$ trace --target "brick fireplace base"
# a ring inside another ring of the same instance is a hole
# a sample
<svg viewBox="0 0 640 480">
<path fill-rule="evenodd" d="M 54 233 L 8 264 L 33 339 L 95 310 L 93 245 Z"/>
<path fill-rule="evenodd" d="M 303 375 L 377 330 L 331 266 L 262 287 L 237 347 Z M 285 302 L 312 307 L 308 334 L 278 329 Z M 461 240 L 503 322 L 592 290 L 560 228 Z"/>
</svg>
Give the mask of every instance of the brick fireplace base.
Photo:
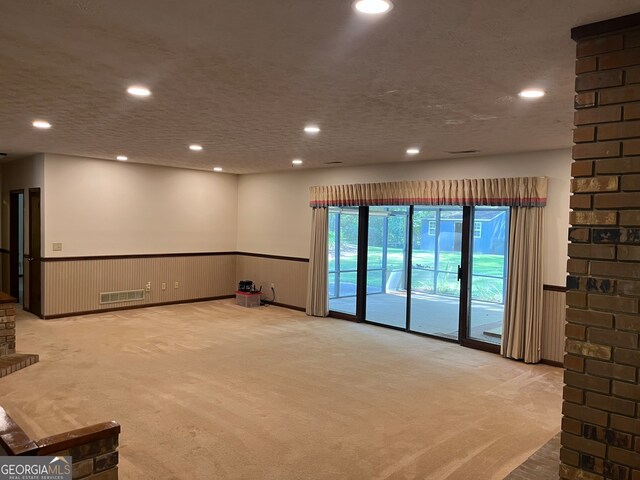
<svg viewBox="0 0 640 480">
<path fill-rule="evenodd" d="M 12 354 L 0 357 L 0 378 L 1 378 L 10 374 L 34 364 L 39 361 L 38 355 L 28 354 Z"/>
<path fill-rule="evenodd" d="M 38 355 L 28 354 L 16 354 L 16 325 L 15 321 L 16 309 L 16 299 L 0 292 L 0 378 L 10 374 L 38 362 L 39 358 Z"/>
</svg>

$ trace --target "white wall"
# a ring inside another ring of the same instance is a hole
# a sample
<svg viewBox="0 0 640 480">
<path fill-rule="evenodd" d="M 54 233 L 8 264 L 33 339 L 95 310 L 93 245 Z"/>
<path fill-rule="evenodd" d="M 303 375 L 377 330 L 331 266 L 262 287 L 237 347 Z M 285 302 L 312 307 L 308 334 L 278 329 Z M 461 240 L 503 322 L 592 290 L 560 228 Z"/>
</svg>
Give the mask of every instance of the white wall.
<svg viewBox="0 0 640 480">
<path fill-rule="evenodd" d="M 46 189 L 43 205 L 47 205 L 43 232 L 43 253 L 45 257 L 66 256 L 125 255 L 130 254 L 235 251 L 237 231 L 237 176 L 217 173 L 57 155 L 46 154 L 44 165 Z M 53 251 L 53 242 L 62 242 L 62 251 Z"/>
<path fill-rule="evenodd" d="M 24 199 L 25 204 L 24 217 L 27 221 L 24 226 L 24 238 L 28 240 L 29 228 L 28 221 L 29 215 L 28 188 L 41 188 L 41 195 L 43 194 L 44 180 L 43 163 L 45 155 L 39 154 L 33 156 L 15 160 L 2 164 L 1 170 L 2 198 L 2 245 L 4 249 L 9 249 L 9 200 L 11 191 L 19 190 L 23 190 L 25 194 Z M 41 201 L 41 215 L 44 216 L 44 205 Z M 29 253 L 28 246 L 26 244 L 26 252 Z"/>
<path fill-rule="evenodd" d="M 569 218 L 570 176 L 571 150 L 558 150 L 520 154 L 420 162 L 409 162 L 363 167 L 316 169 L 240 176 L 238 187 L 238 233 L 237 250 L 248 252 L 309 258 L 311 210 L 308 205 L 310 186 L 323 185 L 428 179 L 491 178 L 526 176 L 545 176 L 549 177 L 548 202 L 545 212 L 545 271 L 544 280 L 546 284 L 565 285 L 567 252 L 567 233 Z"/>
<path fill-rule="evenodd" d="M 524 176 L 549 176 L 549 192 L 545 226 L 545 283 L 559 285 L 565 284 L 571 153 L 569 149 L 489 157 L 401 163 L 363 167 L 317 169 L 239 176 L 101 160 L 45 154 L 43 175 L 42 155 L 5 164 L 2 168 L 3 200 L 7 202 L 9 189 L 43 186 L 43 255 L 47 257 L 201 252 L 210 251 L 240 251 L 308 258 L 311 210 L 308 206 L 308 188 L 318 185 L 425 179 L 440 179 Z M 52 252 L 52 242 L 62 242 L 62 252 Z M 3 245 L 8 246 L 7 227 L 2 231 Z M 8 218 L 8 205 L 3 205 L 3 224 Z"/>
</svg>

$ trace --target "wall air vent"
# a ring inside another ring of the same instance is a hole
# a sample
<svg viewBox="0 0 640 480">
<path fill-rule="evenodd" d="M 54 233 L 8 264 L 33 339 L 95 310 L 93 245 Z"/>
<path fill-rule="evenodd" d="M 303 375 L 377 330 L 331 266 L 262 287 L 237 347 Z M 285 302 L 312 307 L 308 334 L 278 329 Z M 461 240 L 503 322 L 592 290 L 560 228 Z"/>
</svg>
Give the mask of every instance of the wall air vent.
<svg viewBox="0 0 640 480">
<path fill-rule="evenodd" d="M 129 290 L 131 291 L 109 292 L 100 293 L 100 304 L 105 304 L 125 302 L 138 301 L 144 299 L 144 290 Z"/>
</svg>

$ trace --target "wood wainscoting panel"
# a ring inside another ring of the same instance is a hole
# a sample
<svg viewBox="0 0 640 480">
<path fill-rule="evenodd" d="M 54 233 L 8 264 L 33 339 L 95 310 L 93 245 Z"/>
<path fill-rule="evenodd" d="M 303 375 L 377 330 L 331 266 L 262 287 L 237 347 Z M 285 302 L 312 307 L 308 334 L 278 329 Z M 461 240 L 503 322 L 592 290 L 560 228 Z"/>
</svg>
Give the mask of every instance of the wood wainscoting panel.
<svg viewBox="0 0 640 480">
<path fill-rule="evenodd" d="M 542 359 L 557 363 L 563 363 L 565 338 L 565 323 L 566 293 L 558 289 L 553 290 L 545 288 L 543 298 L 543 314 L 542 337 Z"/>
<path fill-rule="evenodd" d="M 272 299 L 271 284 L 274 283 L 276 296 L 275 302 L 288 306 L 304 308 L 306 304 L 307 278 L 309 262 L 302 259 L 293 258 L 261 256 L 253 254 L 248 255 L 238 252 L 237 262 L 236 280 L 252 280 L 258 289 L 261 285 L 266 298 Z"/>
<path fill-rule="evenodd" d="M 43 316 L 47 317 L 100 310 L 141 306 L 169 302 L 189 301 L 199 299 L 232 295 L 235 290 L 236 268 L 236 254 L 232 252 L 224 255 L 183 255 L 99 259 L 94 257 L 89 259 L 78 258 L 43 262 L 44 286 Z M 100 304 L 100 293 L 136 290 L 145 290 L 144 299 L 127 302 Z M 146 286 L 150 282 L 150 291 L 146 291 Z"/>
</svg>

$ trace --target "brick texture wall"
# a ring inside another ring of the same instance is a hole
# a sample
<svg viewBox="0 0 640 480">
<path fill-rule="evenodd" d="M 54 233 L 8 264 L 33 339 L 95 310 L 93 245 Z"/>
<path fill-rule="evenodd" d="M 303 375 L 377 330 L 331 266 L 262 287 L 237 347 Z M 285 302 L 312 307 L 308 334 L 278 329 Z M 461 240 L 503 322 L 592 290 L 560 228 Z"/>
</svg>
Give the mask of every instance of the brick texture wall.
<svg viewBox="0 0 640 480">
<path fill-rule="evenodd" d="M 0 304 L 0 357 L 3 356 L 15 353 L 16 349 L 15 316 L 16 313 L 14 304 Z"/>
<path fill-rule="evenodd" d="M 115 422 L 111 421 L 44 438 L 35 442 L 36 448 L 30 454 L 42 456 L 72 456 L 72 476 L 74 480 L 118 480 L 119 445 L 120 425 Z"/>
<path fill-rule="evenodd" d="M 10 456 L 26 455 L 31 456 L 72 456 L 72 478 L 87 480 L 118 480 L 119 445 L 120 425 L 114 421 L 105 422 L 47 437 L 34 441 L 26 433 L 7 413 L 4 409 L 0 406 L 0 454 Z"/>
<path fill-rule="evenodd" d="M 640 480 L 640 388 L 638 384 L 640 363 L 639 336 L 640 326 L 640 23 L 629 22 L 627 16 L 626 29 L 578 38 L 577 45 L 574 147 L 573 151 L 570 243 L 569 247 L 565 371 L 560 475 L 562 479 L 597 479 Z"/>
<path fill-rule="evenodd" d="M 72 471 L 74 480 L 118 480 L 118 435 L 103 439 L 99 439 L 80 445 L 71 447 L 66 450 L 53 453 L 49 453 L 46 455 L 65 456 L 72 456 Z"/>
</svg>

